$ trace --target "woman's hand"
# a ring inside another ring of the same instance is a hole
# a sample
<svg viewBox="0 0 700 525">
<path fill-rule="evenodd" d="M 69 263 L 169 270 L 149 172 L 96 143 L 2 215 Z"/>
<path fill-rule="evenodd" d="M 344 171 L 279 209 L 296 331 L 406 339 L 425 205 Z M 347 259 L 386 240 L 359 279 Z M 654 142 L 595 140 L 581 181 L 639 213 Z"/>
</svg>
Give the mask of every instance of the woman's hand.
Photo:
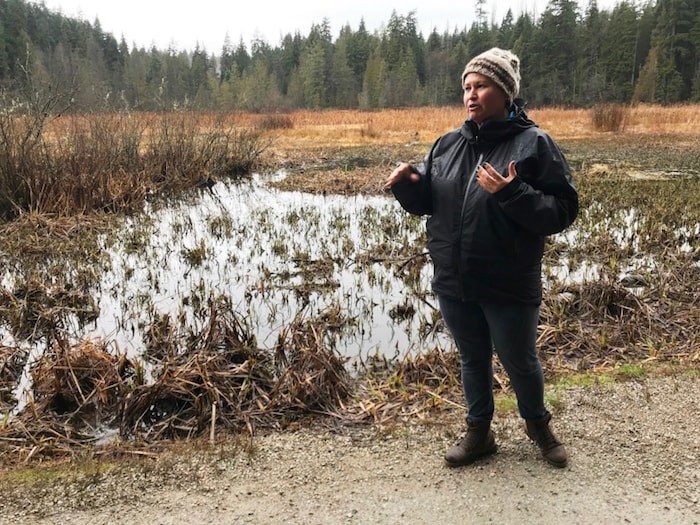
<svg viewBox="0 0 700 525">
<path fill-rule="evenodd" d="M 404 179 L 408 179 L 413 182 L 418 182 L 420 178 L 411 165 L 407 163 L 400 163 L 392 172 L 386 181 L 383 187 L 384 191 L 389 191 L 394 184 Z"/>
<path fill-rule="evenodd" d="M 476 175 L 477 181 L 484 190 L 491 194 L 496 193 L 512 181 L 516 175 L 515 162 L 511 161 L 508 165 L 508 176 L 504 177 L 488 163 L 485 163 L 478 168 Z"/>
</svg>

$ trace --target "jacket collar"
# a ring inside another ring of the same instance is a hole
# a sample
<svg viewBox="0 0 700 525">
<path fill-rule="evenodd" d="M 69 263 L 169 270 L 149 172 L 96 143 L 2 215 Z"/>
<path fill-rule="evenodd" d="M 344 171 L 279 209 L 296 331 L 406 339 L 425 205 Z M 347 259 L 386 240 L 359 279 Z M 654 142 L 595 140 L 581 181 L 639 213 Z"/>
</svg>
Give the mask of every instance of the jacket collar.
<svg viewBox="0 0 700 525">
<path fill-rule="evenodd" d="M 485 122 L 479 127 L 476 123 L 471 120 L 466 120 L 463 125 L 460 131 L 463 136 L 471 143 L 481 142 L 492 143 L 499 142 L 514 136 L 531 127 L 536 127 L 535 123 L 529 119 L 525 111 L 526 102 L 521 99 L 515 99 L 510 108 L 508 118 L 503 120 L 490 120 Z"/>
</svg>

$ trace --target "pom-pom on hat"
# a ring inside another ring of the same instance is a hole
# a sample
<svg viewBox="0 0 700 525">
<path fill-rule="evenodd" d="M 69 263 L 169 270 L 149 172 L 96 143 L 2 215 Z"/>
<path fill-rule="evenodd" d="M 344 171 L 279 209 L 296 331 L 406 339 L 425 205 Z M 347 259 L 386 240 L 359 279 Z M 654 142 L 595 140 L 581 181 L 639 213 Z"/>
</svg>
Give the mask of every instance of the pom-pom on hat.
<svg viewBox="0 0 700 525">
<path fill-rule="evenodd" d="M 462 75 L 462 87 L 468 73 L 477 73 L 486 76 L 497 84 L 506 94 L 510 105 L 520 90 L 520 61 L 518 57 L 508 50 L 495 47 L 478 55 L 469 61 Z"/>
</svg>

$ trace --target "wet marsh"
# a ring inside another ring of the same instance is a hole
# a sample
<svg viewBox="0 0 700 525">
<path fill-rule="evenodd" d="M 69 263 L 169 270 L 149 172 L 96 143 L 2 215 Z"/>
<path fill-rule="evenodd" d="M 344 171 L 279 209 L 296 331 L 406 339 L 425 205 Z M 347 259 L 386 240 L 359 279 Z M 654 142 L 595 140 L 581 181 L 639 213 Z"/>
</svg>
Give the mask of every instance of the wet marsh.
<svg viewBox="0 0 700 525">
<path fill-rule="evenodd" d="M 349 422 L 385 421 L 418 411 L 452 409 L 460 404 L 457 359 L 430 292 L 431 266 L 425 253 L 424 220 L 409 216 L 379 189 L 393 161 L 419 158 L 430 144 L 414 142 L 412 132 L 396 144 L 309 145 L 290 147 L 299 128 L 290 127 L 258 171 L 239 180 L 222 179 L 177 195 L 148 198 L 139 212 L 54 218 L 30 214 L 4 225 L 0 251 L 4 266 L 0 279 L 0 412 L 6 414 L 0 435 L 0 454 L 19 454 L 18 458 L 70 453 L 71 448 L 117 432 L 124 441 L 196 436 L 223 427 L 236 431 L 283 426 L 314 413 Z M 539 340 L 548 377 L 657 362 L 697 368 L 700 357 L 700 312 L 697 285 L 700 279 L 700 143 L 697 135 L 601 134 L 586 138 L 559 139 L 572 165 L 581 196 L 582 212 L 572 228 L 548 240 L 542 281 L 545 289 Z M 497 366 L 497 387 L 508 389 L 508 381 Z"/>
</svg>

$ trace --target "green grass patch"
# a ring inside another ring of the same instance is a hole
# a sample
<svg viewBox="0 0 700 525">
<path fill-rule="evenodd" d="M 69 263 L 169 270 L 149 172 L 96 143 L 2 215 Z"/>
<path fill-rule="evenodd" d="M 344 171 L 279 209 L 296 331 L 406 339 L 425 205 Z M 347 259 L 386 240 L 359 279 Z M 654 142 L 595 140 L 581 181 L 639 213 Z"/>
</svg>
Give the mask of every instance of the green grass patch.
<svg viewBox="0 0 700 525">
<path fill-rule="evenodd" d="M 503 393 L 495 396 L 494 402 L 496 411 L 500 413 L 506 413 L 515 412 L 518 410 L 517 401 L 514 394 L 507 394 Z"/>
<path fill-rule="evenodd" d="M 69 483 L 84 479 L 91 479 L 108 473 L 118 468 L 118 464 L 111 462 L 102 462 L 91 460 L 73 461 L 69 463 L 61 463 L 49 466 L 43 465 L 15 469 L 0 473 L 0 488 L 21 486 L 30 487 L 54 486 L 59 483 Z"/>
<path fill-rule="evenodd" d="M 615 375 L 619 377 L 627 379 L 640 378 L 646 375 L 646 371 L 644 367 L 638 364 L 630 363 L 626 363 L 621 365 L 615 369 Z"/>
</svg>

